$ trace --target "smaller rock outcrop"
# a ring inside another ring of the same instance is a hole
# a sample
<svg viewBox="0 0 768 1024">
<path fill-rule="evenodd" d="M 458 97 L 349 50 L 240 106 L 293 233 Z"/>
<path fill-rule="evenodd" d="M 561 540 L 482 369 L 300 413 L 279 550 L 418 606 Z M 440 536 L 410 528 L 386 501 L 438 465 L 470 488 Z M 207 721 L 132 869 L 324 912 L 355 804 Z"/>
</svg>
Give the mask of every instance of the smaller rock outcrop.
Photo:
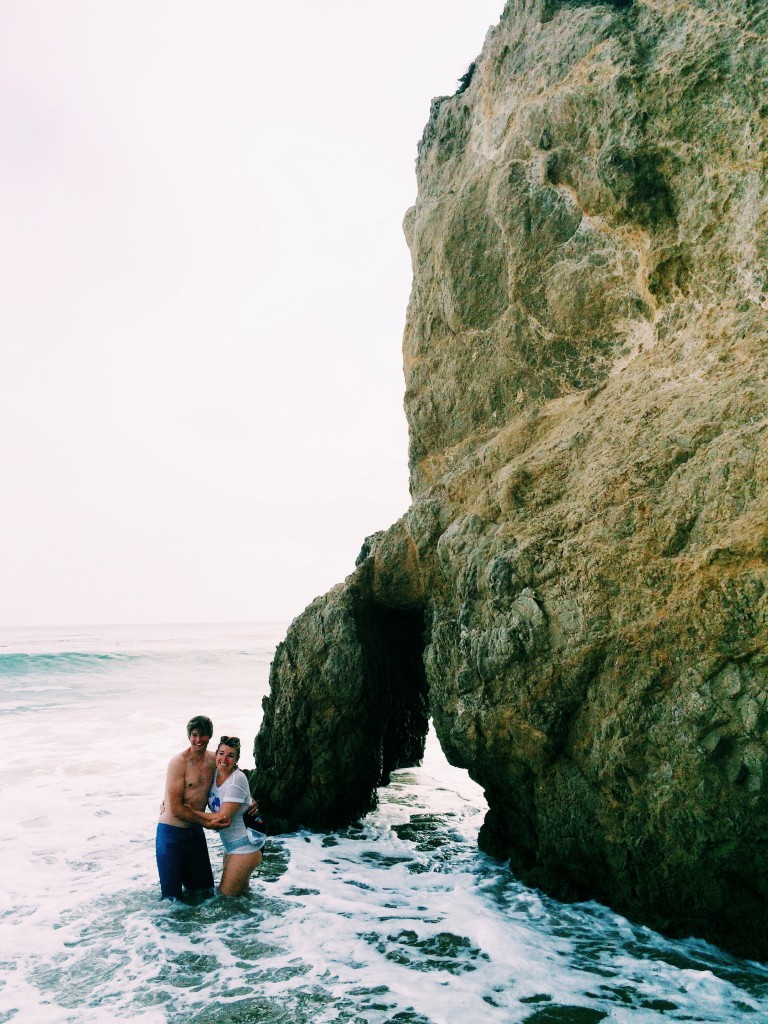
<svg viewBox="0 0 768 1024">
<path fill-rule="evenodd" d="M 365 541 L 360 567 L 346 582 L 315 601 L 293 623 L 285 641 L 278 646 L 270 674 L 270 695 L 264 699 L 264 719 L 254 747 L 256 766 L 250 784 L 274 828 L 283 830 L 298 827 L 333 828 L 348 824 L 375 806 L 377 788 L 387 783 L 392 770 L 420 763 L 428 728 L 429 708 L 423 656 L 423 593 L 418 571 L 418 555 L 405 531 L 394 529 Z M 387 558 L 373 557 L 377 545 L 389 554 Z"/>
</svg>

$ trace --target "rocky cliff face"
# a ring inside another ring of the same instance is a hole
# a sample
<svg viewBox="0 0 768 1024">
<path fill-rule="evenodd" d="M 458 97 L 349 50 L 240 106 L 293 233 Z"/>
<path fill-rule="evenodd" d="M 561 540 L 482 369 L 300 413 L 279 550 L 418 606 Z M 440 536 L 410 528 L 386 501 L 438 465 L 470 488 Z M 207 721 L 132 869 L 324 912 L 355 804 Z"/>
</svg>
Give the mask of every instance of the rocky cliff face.
<svg viewBox="0 0 768 1024">
<path fill-rule="evenodd" d="M 418 152 L 418 201 L 405 220 L 415 273 L 404 342 L 413 506 L 393 528 L 366 541 L 354 574 L 298 617 L 277 653 L 256 752 L 255 789 L 286 824 L 339 825 L 370 808 L 389 771 L 419 759 L 429 713 L 447 757 L 483 785 L 490 807 L 480 842 L 525 879 L 563 896 L 592 896 L 670 933 L 702 935 L 751 956 L 768 957 L 768 385 L 768 16 L 761 0 L 645 0 L 605 3 L 510 0 L 462 92 L 435 102 Z"/>
</svg>

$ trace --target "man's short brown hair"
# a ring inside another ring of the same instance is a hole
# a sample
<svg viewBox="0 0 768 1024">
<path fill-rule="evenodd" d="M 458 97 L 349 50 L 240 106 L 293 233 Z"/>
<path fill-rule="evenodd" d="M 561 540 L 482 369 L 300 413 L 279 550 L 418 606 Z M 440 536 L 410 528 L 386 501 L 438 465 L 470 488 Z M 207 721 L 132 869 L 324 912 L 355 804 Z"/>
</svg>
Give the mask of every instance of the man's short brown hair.
<svg viewBox="0 0 768 1024">
<path fill-rule="evenodd" d="M 211 737 L 213 733 L 213 728 L 211 719 L 206 716 L 195 716 L 188 721 L 187 726 L 187 737 L 191 735 L 192 731 L 196 730 L 202 734 Z"/>
</svg>

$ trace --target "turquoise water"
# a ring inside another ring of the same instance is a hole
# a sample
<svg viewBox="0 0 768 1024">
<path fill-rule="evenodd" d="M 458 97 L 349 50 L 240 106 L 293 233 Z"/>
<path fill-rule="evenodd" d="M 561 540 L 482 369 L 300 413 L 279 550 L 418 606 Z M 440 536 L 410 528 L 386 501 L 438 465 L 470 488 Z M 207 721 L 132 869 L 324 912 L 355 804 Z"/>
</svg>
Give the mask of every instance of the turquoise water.
<svg viewBox="0 0 768 1024">
<path fill-rule="evenodd" d="M 168 758 L 185 745 L 184 724 L 192 714 L 208 713 L 220 733 L 239 734 L 247 751 L 259 724 L 271 656 L 286 627 L 281 624 L 0 631 L 0 712 L 8 756 L 1 771 L 6 817 L 0 844 L 5 886 L 0 898 L 0 1022 L 104 1024 L 112 1020 L 164 1024 L 242 1024 L 254 1022 L 464 1024 L 469 1021 L 586 1024 L 593 1022 L 760 1021 L 768 1019 L 768 968 L 736 959 L 700 941 L 671 942 L 594 904 L 564 906 L 518 883 L 505 866 L 478 852 L 475 840 L 485 809 L 482 793 L 464 773 L 447 765 L 432 735 L 422 767 L 396 772 L 376 811 L 350 829 L 327 835 L 296 833 L 271 840 L 249 895 L 235 900 L 216 898 L 193 907 L 160 903 L 154 860 L 154 828 Z M 220 872 L 220 840 L 208 836 L 215 875 Z"/>
</svg>

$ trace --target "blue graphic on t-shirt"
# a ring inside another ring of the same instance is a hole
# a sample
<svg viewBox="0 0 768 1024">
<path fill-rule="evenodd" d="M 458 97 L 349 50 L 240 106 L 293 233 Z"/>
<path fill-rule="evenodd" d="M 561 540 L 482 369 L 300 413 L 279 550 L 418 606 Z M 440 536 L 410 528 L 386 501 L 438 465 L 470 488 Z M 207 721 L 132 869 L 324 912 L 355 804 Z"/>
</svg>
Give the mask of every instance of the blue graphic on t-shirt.
<svg viewBox="0 0 768 1024">
<path fill-rule="evenodd" d="M 218 812 L 221 808 L 221 803 L 220 799 L 218 795 L 210 794 L 209 799 L 209 806 L 212 812 Z"/>
</svg>

